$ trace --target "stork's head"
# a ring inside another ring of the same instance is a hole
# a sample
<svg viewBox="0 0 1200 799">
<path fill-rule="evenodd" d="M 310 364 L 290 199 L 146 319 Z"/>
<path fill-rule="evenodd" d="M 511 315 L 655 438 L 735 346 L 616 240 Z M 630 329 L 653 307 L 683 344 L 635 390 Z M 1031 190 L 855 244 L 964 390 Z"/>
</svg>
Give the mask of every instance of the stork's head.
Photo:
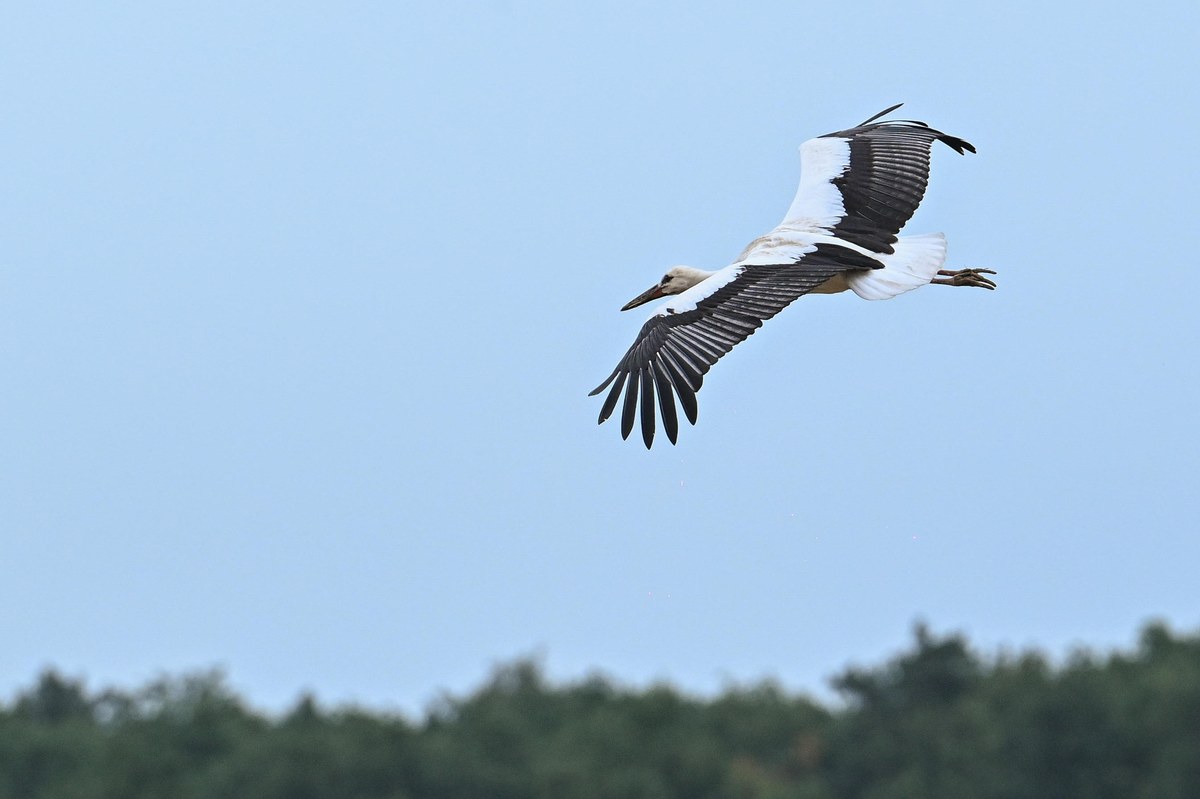
<svg viewBox="0 0 1200 799">
<path fill-rule="evenodd" d="M 675 266 L 670 268 L 656 284 L 621 308 L 623 312 L 662 297 L 679 294 L 709 277 L 711 273 L 685 266 Z"/>
</svg>

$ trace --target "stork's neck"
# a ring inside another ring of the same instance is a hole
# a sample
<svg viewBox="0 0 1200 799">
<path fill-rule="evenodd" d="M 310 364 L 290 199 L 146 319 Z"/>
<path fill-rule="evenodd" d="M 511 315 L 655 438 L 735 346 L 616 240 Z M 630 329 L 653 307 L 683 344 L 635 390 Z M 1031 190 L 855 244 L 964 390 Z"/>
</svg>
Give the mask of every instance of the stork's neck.
<svg viewBox="0 0 1200 799">
<path fill-rule="evenodd" d="M 685 284 L 684 289 L 690 288 L 698 284 L 714 274 L 714 272 L 695 268 L 687 266 L 676 266 L 670 272 Z"/>
</svg>

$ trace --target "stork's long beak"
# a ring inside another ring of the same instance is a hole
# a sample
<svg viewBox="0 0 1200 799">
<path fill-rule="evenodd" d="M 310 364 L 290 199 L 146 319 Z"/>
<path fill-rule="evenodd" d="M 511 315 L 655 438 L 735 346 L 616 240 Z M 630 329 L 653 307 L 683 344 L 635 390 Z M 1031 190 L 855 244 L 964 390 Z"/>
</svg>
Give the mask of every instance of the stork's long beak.
<svg viewBox="0 0 1200 799">
<path fill-rule="evenodd" d="M 622 307 L 620 311 L 626 311 L 644 304 L 651 301 L 665 296 L 662 290 L 661 284 L 657 284 Z"/>
</svg>

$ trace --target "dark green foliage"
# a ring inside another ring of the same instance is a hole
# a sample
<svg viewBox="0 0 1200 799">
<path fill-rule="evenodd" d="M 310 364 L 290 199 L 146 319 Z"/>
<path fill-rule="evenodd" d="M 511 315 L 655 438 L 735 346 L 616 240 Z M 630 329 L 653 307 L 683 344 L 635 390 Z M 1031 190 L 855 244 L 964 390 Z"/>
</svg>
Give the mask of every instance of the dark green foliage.
<svg viewBox="0 0 1200 799">
<path fill-rule="evenodd" d="M 830 709 L 769 684 L 731 689 L 713 700 L 700 700 L 663 685 L 633 692 L 596 676 L 568 686 L 548 685 L 535 662 L 522 661 L 501 668 L 471 697 L 444 699 L 422 722 L 354 709 L 327 710 L 309 695 L 277 719 L 249 710 L 216 672 L 158 681 L 136 692 L 88 693 L 83 683 L 48 670 L 33 687 L 0 708 L 0 799 L 569 799 L 893 799 L 1078 797 L 1168 799 L 1200 796 L 1200 637 L 1177 637 L 1160 625 L 1145 628 L 1136 652 L 1102 657 L 1079 653 L 1057 668 L 1035 653 L 985 659 L 972 652 L 961 636 L 938 637 L 918 626 L 912 649 L 877 668 L 848 670 L 834 681 L 846 704 Z"/>
</svg>

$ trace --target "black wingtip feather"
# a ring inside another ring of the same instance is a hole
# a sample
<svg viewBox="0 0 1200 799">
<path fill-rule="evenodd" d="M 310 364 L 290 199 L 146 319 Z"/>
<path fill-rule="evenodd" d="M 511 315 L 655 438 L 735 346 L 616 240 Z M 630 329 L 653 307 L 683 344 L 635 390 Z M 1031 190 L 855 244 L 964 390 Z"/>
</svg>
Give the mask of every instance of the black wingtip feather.
<svg viewBox="0 0 1200 799">
<path fill-rule="evenodd" d="M 620 373 L 620 369 L 619 367 L 611 373 L 609 377 L 593 390 L 589 392 L 588 396 L 595 396 L 601 393 Z"/>
<path fill-rule="evenodd" d="M 637 404 L 639 371 L 629 371 L 622 413 L 622 440 L 627 440 L 633 428 Z"/>
<path fill-rule="evenodd" d="M 859 127 L 865 126 L 903 106 L 903 103 L 897 103 L 874 115 L 860 124 Z"/>
<path fill-rule="evenodd" d="M 695 426 L 698 416 L 698 404 L 694 393 L 679 391 L 680 403 L 690 424 Z"/>
<path fill-rule="evenodd" d="M 673 357 L 669 353 L 664 356 L 663 362 L 679 397 L 680 404 L 691 424 L 695 426 L 697 415 L 697 402 L 695 394 L 699 387 L 692 385 L 688 378 L 683 372 Z"/>
<path fill-rule="evenodd" d="M 588 393 L 589 397 L 593 396 L 597 396 L 603 389 L 607 382 L 597 387 Z"/>
<path fill-rule="evenodd" d="M 655 382 L 664 429 L 668 438 L 673 445 L 677 444 L 678 423 L 670 376 L 666 373 L 665 369 L 652 362 L 651 367 Z"/>
<path fill-rule="evenodd" d="M 651 448 L 655 432 L 654 387 L 648 368 L 643 367 L 640 376 L 641 396 L 640 400 L 641 406 L 641 425 L 643 439 L 647 449 Z"/>
<path fill-rule="evenodd" d="M 976 148 L 970 143 L 962 139 L 946 134 L 939 135 L 939 140 L 946 144 L 960 154 L 965 155 L 967 152 L 976 153 Z"/>
<path fill-rule="evenodd" d="M 620 377 L 610 391 L 601 409 L 598 420 L 598 424 L 601 424 L 609 418 L 614 410 L 625 381 L 625 374 L 614 374 L 614 377 Z M 604 385 L 611 381 L 610 377 L 610 381 L 606 381 Z"/>
</svg>

